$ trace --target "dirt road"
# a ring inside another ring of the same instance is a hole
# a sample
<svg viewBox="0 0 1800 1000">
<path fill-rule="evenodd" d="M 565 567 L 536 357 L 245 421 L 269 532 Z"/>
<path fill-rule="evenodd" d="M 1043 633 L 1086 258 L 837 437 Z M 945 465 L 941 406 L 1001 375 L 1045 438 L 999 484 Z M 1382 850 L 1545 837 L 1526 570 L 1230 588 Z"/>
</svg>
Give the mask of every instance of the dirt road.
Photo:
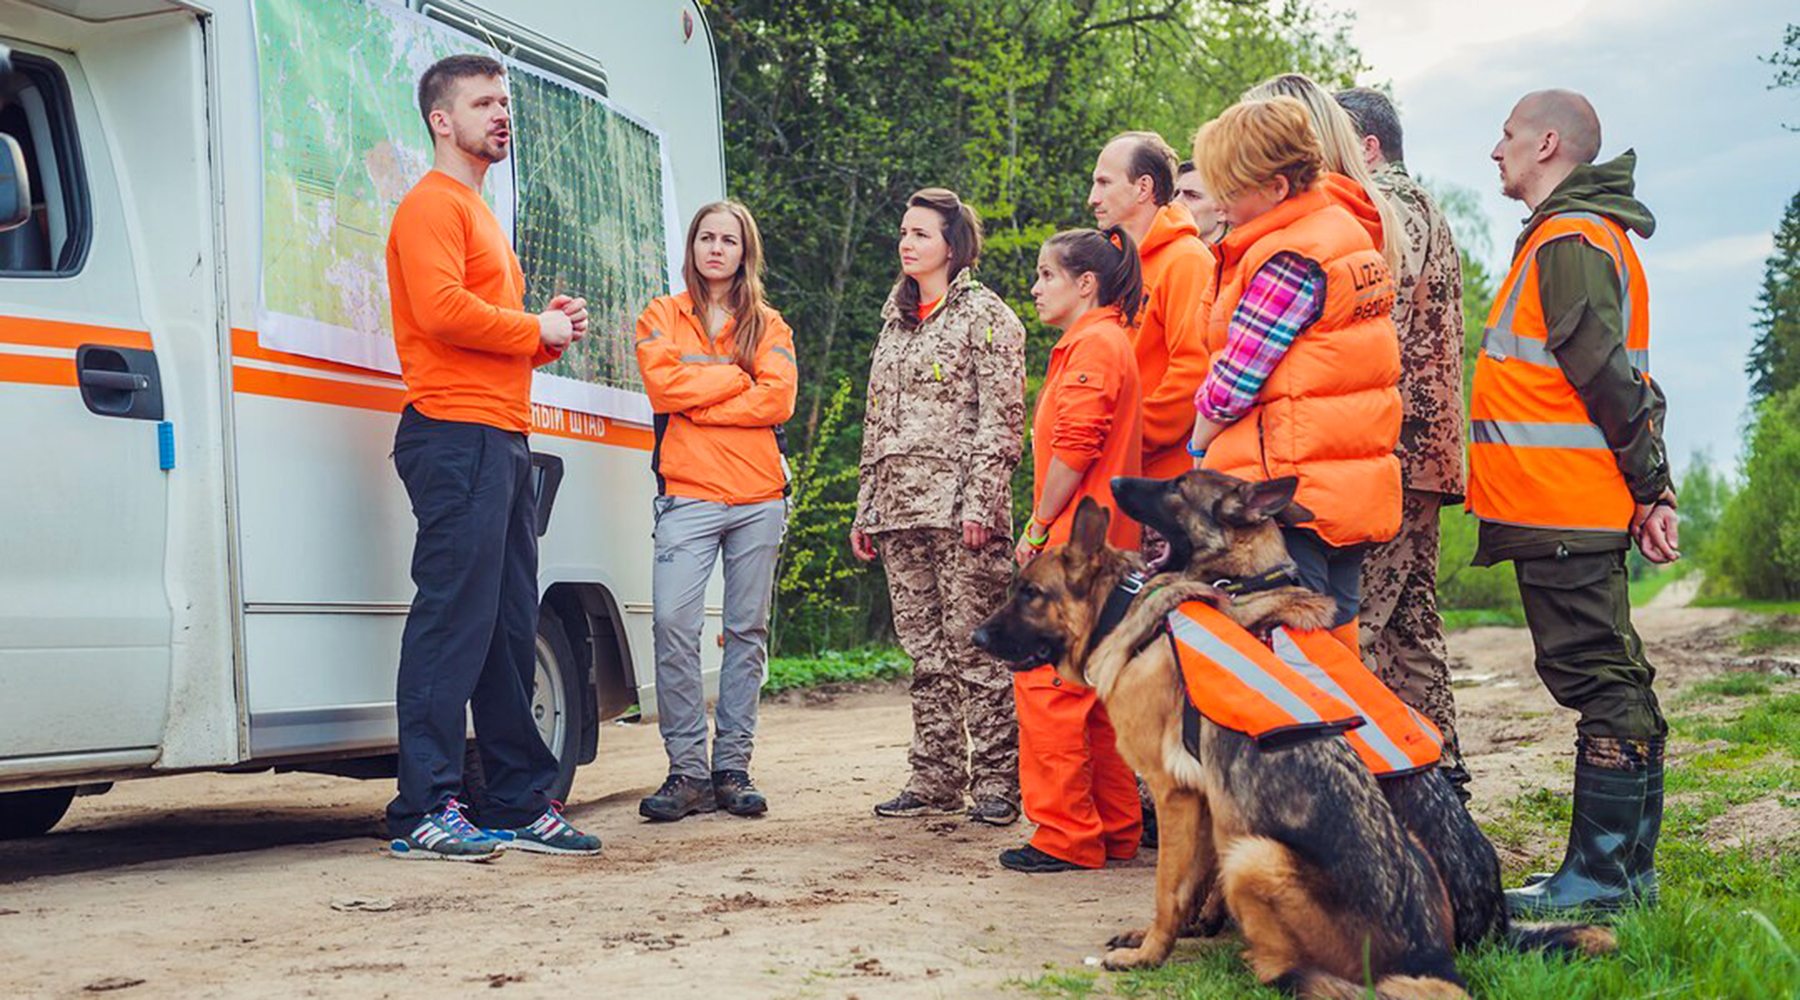
<svg viewBox="0 0 1800 1000">
<path fill-rule="evenodd" d="M 1154 854 L 1100 872 L 1024 877 L 998 868 L 996 852 L 1019 843 L 1029 826 L 998 830 L 956 821 L 880 821 L 868 809 L 902 783 L 910 724 L 903 690 L 883 690 L 765 705 L 756 772 L 773 805 L 761 821 L 714 815 L 656 827 L 640 822 L 634 806 L 663 776 L 663 758 L 654 726 L 607 726 L 600 762 L 578 777 L 570 814 L 607 841 L 600 859 L 561 859 L 515 854 L 490 865 L 403 864 L 382 856 L 376 821 L 389 794 L 388 784 L 299 775 L 193 776 L 123 785 L 105 797 L 78 799 L 63 827 L 47 839 L 0 845 L 0 995 L 33 997 L 456 996 L 502 987 L 506 996 L 963 997 L 1006 993 L 1008 983 L 1097 955 L 1108 935 L 1147 917 Z M 1453 636 L 1464 735 L 1479 804 L 1540 784 L 1562 787 L 1573 724 L 1534 680 L 1528 636 L 1520 630 L 1478 629 Z M 1735 612 L 1680 607 L 1678 592 L 1637 616 L 1666 692 L 1723 669 Z"/>
</svg>

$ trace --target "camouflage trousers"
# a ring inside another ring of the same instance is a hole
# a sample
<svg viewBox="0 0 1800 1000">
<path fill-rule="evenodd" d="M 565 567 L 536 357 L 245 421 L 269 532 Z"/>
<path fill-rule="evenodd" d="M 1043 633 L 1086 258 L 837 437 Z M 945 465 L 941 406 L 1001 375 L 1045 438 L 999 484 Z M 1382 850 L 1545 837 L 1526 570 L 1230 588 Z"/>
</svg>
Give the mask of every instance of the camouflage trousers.
<svg viewBox="0 0 1800 1000">
<path fill-rule="evenodd" d="M 1371 549 L 1363 562 L 1361 582 L 1360 639 L 1364 659 L 1377 676 L 1407 704 L 1435 723 L 1445 736 L 1444 767 L 1462 765 L 1455 729 L 1455 711 L 1447 661 L 1448 651 L 1436 595 L 1439 548 L 1439 510 L 1443 497 L 1440 493 L 1405 489 L 1400 530 L 1393 540 Z"/>
<path fill-rule="evenodd" d="M 975 648 L 968 639 L 974 629 L 1003 603 L 1011 572 L 1011 539 L 999 534 L 978 552 L 963 546 L 960 530 L 911 529 L 881 533 L 874 539 L 886 568 L 896 634 L 914 664 L 910 687 L 914 730 L 909 756 L 911 775 L 905 790 L 936 805 L 959 805 L 966 794 L 1018 803 L 1018 741 L 1011 672 L 1002 663 Z"/>
</svg>

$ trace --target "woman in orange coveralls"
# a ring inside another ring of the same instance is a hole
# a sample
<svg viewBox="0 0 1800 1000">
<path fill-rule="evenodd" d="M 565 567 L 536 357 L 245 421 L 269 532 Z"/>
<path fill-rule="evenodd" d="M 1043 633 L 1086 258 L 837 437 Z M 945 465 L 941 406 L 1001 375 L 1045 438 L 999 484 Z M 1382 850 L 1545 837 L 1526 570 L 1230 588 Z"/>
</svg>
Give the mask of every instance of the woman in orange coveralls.
<svg viewBox="0 0 1800 1000">
<path fill-rule="evenodd" d="M 1122 228 L 1062 231 L 1043 244 L 1032 291 L 1040 321 L 1064 331 L 1052 353 L 1033 421 L 1034 510 L 1014 553 L 1022 566 L 1046 548 L 1067 542 L 1079 502 L 1086 496 L 1114 509 L 1109 483 L 1114 476 L 1137 476 L 1141 471 L 1142 399 L 1138 368 L 1127 331 L 1143 299 L 1138 250 Z M 1027 845 L 1002 852 L 999 862 L 1009 869 L 1035 873 L 1100 868 L 1109 860 L 1127 860 L 1137 853 L 1142 820 L 1135 778 L 1115 749 L 1115 734 L 1094 691 L 1062 681 L 1050 664 L 1014 676 L 1019 731 L 1021 800 L 1025 814 L 1039 826 Z M 1140 526 L 1114 511 L 1108 541 L 1117 548 L 1137 549 Z"/>
</svg>

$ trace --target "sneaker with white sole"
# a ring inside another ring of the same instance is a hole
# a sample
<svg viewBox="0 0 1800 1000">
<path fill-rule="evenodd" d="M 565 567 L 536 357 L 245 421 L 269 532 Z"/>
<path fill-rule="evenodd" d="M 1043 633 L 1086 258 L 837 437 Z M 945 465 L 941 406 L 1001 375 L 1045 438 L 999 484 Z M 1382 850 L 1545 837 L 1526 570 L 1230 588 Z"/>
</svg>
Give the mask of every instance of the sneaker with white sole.
<svg viewBox="0 0 1800 1000">
<path fill-rule="evenodd" d="M 439 812 L 425 815 L 407 836 L 390 840 L 389 852 L 393 857 L 405 860 L 440 860 L 485 862 L 499 856 L 509 845 L 487 835 L 472 824 L 463 816 L 461 803 L 451 798 Z"/>
<path fill-rule="evenodd" d="M 599 837 L 581 832 L 566 820 L 560 810 L 560 803 L 552 802 L 543 814 L 527 826 L 498 832 L 512 836 L 505 844 L 512 849 L 536 853 L 581 856 L 592 856 L 600 853 L 602 845 Z"/>
</svg>

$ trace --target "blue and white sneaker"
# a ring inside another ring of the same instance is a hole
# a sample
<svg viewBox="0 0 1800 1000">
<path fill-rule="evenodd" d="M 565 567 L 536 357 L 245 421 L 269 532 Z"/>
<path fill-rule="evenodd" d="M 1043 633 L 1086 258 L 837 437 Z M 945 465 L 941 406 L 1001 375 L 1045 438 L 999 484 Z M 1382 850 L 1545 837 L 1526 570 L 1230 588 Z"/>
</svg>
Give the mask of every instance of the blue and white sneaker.
<svg viewBox="0 0 1800 1000">
<path fill-rule="evenodd" d="M 452 798 L 441 811 L 425 815 L 407 837 L 390 840 L 389 851 L 392 856 L 405 860 L 488 861 L 500 855 L 508 846 L 506 842 L 488 836 L 463 817 L 461 803 Z"/>
<path fill-rule="evenodd" d="M 546 854 L 588 856 L 600 854 L 602 846 L 600 837 L 580 832 L 562 816 L 560 803 L 552 802 L 543 814 L 527 826 L 501 832 L 512 836 L 505 846 L 518 850 Z"/>
</svg>

